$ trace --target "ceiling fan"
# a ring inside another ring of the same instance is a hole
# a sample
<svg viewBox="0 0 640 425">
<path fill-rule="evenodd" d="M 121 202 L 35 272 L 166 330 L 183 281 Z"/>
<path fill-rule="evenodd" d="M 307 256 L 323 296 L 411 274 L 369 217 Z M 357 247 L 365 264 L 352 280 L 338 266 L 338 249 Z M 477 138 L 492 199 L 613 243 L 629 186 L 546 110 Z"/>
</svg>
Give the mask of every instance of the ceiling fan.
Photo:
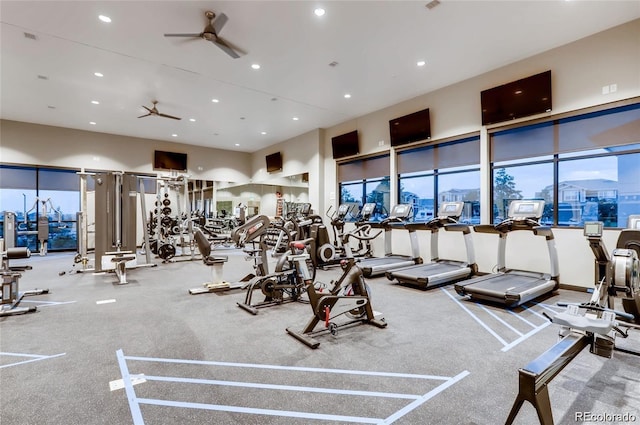
<svg viewBox="0 0 640 425">
<path fill-rule="evenodd" d="M 220 48 L 231 57 L 239 59 L 240 55 L 237 48 L 231 47 L 230 43 L 218 36 L 218 34 L 226 23 L 228 19 L 226 15 L 222 12 L 215 20 L 216 14 L 211 11 L 206 11 L 205 16 L 209 21 L 202 32 L 198 33 L 176 34 L 164 34 L 165 37 L 182 37 L 201 38 L 207 41 L 210 41 Z"/>
<path fill-rule="evenodd" d="M 141 106 L 144 108 L 148 111 L 148 113 L 144 115 L 137 117 L 141 118 L 149 116 L 156 116 L 168 118 L 177 120 L 181 120 L 181 118 L 161 113 L 157 110 L 156 105 L 159 102 L 155 100 L 153 102 L 152 100 L 153 106 L 151 109 L 143 105 Z"/>
</svg>

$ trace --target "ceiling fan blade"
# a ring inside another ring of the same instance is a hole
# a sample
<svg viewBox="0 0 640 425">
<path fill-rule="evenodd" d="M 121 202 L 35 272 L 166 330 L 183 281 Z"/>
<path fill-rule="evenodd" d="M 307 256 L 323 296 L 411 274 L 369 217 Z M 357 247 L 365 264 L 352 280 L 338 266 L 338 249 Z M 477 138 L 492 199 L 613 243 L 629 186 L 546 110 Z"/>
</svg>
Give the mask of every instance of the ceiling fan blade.
<svg viewBox="0 0 640 425">
<path fill-rule="evenodd" d="M 161 117 L 163 117 L 177 120 L 181 120 L 181 118 L 165 114 L 161 113 L 156 114 Z"/>
<path fill-rule="evenodd" d="M 211 40 L 211 41 L 224 51 L 230 56 L 234 58 L 239 58 L 240 54 L 233 49 L 225 40 L 219 37 L 215 38 L 217 39 Z"/>
<path fill-rule="evenodd" d="M 141 118 L 153 115 L 150 113 L 145 115 L 143 115 L 136 118 Z"/>
<path fill-rule="evenodd" d="M 222 29 L 227 22 L 228 21 L 228 17 L 223 13 L 222 13 L 218 15 L 218 16 L 212 24 L 213 28 L 214 29 L 216 34 L 219 34 Z"/>
<path fill-rule="evenodd" d="M 200 33 L 195 33 L 197 34 L 191 33 L 186 33 L 184 34 L 164 34 L 165 37 L 202 37 L 202 34 Z"/>
<path fill-rule="evenodd" d="M 150 114 L 153 113 L 152 109 L 149 108 L 143 105 L 142 106 L 143 108 L 147 110 Z"/>
</svg>

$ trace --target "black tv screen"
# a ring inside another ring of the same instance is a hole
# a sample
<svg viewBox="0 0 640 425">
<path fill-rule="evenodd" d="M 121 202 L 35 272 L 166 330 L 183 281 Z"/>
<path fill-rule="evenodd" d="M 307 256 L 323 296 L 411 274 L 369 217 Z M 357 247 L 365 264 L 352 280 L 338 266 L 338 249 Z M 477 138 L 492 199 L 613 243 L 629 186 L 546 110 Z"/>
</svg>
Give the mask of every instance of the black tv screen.
<svg viewBox="0 0 640 425">
<path fill-rule="evenodd" d="M 332 145 L 333 159 L 337 159 L 350 156 L 355 155 L 359 153 L 359 146 L 358 131 L 354 129 L 354 131 L 337 136 L 332 138 Z"/>
<path fill-rule="evenodd" d="M 486 125 L 520 118 L 551 111 L 552 107 L 551 70 L 538 74 L 487 90 L 481 92 L 482 124 Z"/>
<path fill-rule="evenodd" d="M 423 140 L 429 139 L 431 136 L 429 108 L 427 108 L 389 121 L 390 139 L 391 146 L 397 146 Z"/>
<path fill-rule="evenodd" d="M 274 172 L 281 171 L 283 167 L 282 161 L 282 157 L 280 152 L 277 152 L 266 156 L 266 164 L 267 172 L 269 173 Z"/>
<path fill-rule="evenodd" d="M 171 152 L 161 151 L 156 150 L 154 153 L 154 157 L 153 168 L 155 169 L 166 170 L 187 171 L 187 154 Z"/>
</svg>

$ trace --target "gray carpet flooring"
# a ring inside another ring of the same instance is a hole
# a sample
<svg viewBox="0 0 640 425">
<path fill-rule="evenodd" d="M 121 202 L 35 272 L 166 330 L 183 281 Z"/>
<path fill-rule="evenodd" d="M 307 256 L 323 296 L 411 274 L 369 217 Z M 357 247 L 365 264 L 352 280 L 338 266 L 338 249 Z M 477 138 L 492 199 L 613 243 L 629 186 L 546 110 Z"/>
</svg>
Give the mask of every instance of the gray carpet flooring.
<svg viewBox="0 0 640 425">
<path fill-rule="evenodd" d="M 385 277 L 369 279 L 374 310 L 382 314 L 389 326 L 383 329 L 362 324 L 319 337 L 320 347 L 314 351 L 285 333 L 286 327 L 302 328 L 312 315 L 309 304 L 291 303 L 263 309 L 254 317 L 235 305 L 245 298 L 240 290 L 189 296 L 188 290 L 208 280 L 212 271 L 200 261 L 157 262 L 157 267 L 128 270 L 129 284 L 118 285 L 114 274 L 74 273 L 73 254 L 53 253 L 43 257 L 12 261 L 12 265 L 29 264 L 34 268 L 22 274 L 20 289 L 49 288 L 50 294 L 24 298 L 22 305 L 39 307 L 37 313 L 0 318 L 0 424 L 276 424 L 365 423 L 491 425 L 504 423 L 518 392 L 518 370 L 558 342 L 558 330 L 541 313 L 557 310 L 556 301 L 586 302 L 589 294 L 564 290 L 516 309 L 472 302 L 457 295 L 451 285 L 426 291 L 390 283 Z M 582 415 L 633 415 L 640 423 L 640 359 L 617 351 L 610 360 L 582 351 L 548 386 L 555 424 L 594 423 L 627 423 L 621 420 L 587 422 Z M 223 271 L 226 280 L 236 281 L 252 270 L 239 251 L 231 250 Z M 526 402 L 514 422 L 521 425 L 539 423 L 534 408 Z M 340 268 L 319 271 L 316 280 L 327 283 L 339 276 Z M 617 343 L 640 350 L 640 332 Z"/>
</svg>

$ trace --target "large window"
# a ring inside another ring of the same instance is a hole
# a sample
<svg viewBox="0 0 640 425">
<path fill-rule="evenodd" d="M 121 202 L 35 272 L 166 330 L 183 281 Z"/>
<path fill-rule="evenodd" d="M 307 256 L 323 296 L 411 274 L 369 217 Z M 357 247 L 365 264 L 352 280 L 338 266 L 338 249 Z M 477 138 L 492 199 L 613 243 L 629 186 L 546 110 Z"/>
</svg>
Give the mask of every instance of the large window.
<svg viewBox="0 0 640 425">
<path fill-rule="evenodd" d="M 602 221 L 606 227 L 625 227 L 629 214 L 640 214 L 640 103 L 603 111 L 595 112 L 564 119 L 497 132 L 491 135 L 491 150 L 493 181 L 493 221 L 497 222 L 506 217 L 508 203 L 514 199 L 536 198 L 545 200 L 545 210 L 541 222 L 561 226 L 582 226 L 585 221 Z"/>
<path fill-rule="evenodd" d="M 339 200 L 340 204 L 351 202 L 357 203 L 361 206 L 365 203 L 376 203 L 376 209 L 375 213 L 371 220 L 380 220 L 387 217 L 390 207 L 390 202 L 389 155 L 383 155 L 374 157 L 361 159 L 344 163 L 338 164 L 338 178 L 340 195 Z"/>
<path fill-rule="evenodd" d="M 38 239 L 38 222 L 46 217 L 49 236 L 47 246 L 47 250 L 56 250 L 75 249 L 77 245 L 76 228 L 76 213 L 79 209 L 79 179 L 75 171 L 7 166 L 0 166 L 0 219 L 2 223 L 2 237 L 7 240 L 7 244 L 19 247 L 27 247 L 33 251 L 40 250 L 40 245 Z M 15 222 L 15 228 L 5 231 L 5 224 L 8 214 L 12 215 Z"/>
<path fill-rule="evenodd" d="M 479 171 L 480 153 L 479 135 L 441 144 L 405 150 L 398 153 L 399 192 L 399 202 L 413 204 L 414 221 L 427 221 L 435 216 L 440 202 L 461 201 L 466 204 L 461 218 L 461 222 L 476 224 L 480 223 L 480 175 Z"/>
</svg>

